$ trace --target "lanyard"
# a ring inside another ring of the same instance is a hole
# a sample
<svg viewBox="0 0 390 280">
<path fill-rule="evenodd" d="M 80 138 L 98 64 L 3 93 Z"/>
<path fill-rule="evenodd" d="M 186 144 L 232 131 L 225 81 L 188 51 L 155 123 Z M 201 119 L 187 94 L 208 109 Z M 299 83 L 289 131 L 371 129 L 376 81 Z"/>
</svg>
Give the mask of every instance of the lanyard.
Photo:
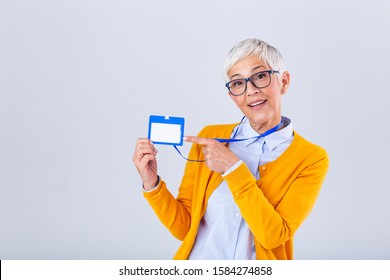
<svg viewBox="0 0 390 280">
<path fill-rule="evenodd" d="M 222 143 L 240 142 L 252 139 L 256 139 L 257 140 L 261 138 L 271 134 L 277 131 L 281 128 L 283 124 L 283 120 L 281 120 L 281 122 L 276 126 L 259 135 L 247 138 L 243 138 L 235 139 L 235 137 L 238 131 L 238 128 L 235 132 L 233 136 L 233 137 L 227 139 L 223 138 L 212 138 Z M 205 160 L 195 160 L 189 159 L 182 155 L 182 154 L 175 144 L 174 147 L 181 157 L 182 157 L 188 161 L 193 162 L 205 162 Z M 241 121 L 240 124 L 242 123 L 245 118 L 245 116 L 244 116 Z"/>
<path fill-rule="evenodd" d="M 227 139 L 221 138 L 212 138 L 222 143 L 239 142 L 248 140 L 252 139 L 256 139 L 256 140 L 262 137 L 264 137 L 273 133 L 279 130 L 283 124 L 283 121 L 281 121 L 278 125 L 270 129 L 263 133 L 256 136 L 250 137 L 248 138 L 234 139 L 238 131 L 238 128 L 232 138 Z M 242 119 L 243 120 L 245 117 Z M 242 122 L 241 120 L 241 122 L 240 125 Z"/>
</svg>

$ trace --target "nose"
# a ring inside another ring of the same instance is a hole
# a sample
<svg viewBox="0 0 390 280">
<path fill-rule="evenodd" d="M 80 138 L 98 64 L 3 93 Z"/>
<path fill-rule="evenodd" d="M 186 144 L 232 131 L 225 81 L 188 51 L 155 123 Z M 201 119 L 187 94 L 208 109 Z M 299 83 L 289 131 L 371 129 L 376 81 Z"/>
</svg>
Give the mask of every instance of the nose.
<svg viewBox="0 0 390 280">
<path fill-rule="evenodd" d="M 251 95 L 256 94 L 260 92 L 260 89 L 255 86 L 251 80 L 247 80 L 246 82 L 247 87 L 246 92 L 247 95 Z"/>
</svg>

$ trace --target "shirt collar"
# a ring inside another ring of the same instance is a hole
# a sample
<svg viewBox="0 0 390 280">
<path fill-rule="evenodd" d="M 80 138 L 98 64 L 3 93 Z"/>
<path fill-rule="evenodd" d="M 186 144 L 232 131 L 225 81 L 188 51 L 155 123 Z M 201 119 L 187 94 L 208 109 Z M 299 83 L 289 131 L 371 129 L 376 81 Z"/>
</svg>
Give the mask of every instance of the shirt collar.
<svg viewBox="0 0 390 280">
<path fill-rule="evenodd" d="M 293 128 L 292 121 L 286 117 L 282 116 L 282 120 L 284 127 L 281 129 L 262 138 L 250 141 L 246 141 L 245 145 L 248 146 L 255 142 L 263 139 L 269 150 L 273 150 L 277 146 L 286 141 L 289 140 L 293 133 Z M 251 126 L 247 118 L 245 118 L 239 127 L 237 133 L 236 138 L 248 138 L 253 137 L 259 135 Z"/>
</svg>

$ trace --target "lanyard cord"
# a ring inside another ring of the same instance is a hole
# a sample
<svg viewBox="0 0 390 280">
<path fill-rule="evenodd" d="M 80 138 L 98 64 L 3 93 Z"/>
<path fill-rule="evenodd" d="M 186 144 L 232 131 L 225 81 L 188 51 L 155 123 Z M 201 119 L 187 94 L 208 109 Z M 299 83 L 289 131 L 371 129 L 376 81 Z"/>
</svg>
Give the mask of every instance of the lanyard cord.
<svg viewBox="0 0 390 280">
<path fill-rule="evenodd" d="M 276 126 L 259 135 L 247 138 L 244 138 L 234 139 L 238 131 L 238 128 L 235 132 L 235 133 L 232 138 L 227 139 L 223 138 L 212 138 L 222 143 L 239 142 L 248 140 L 252 139 L 256 139 L 256 140 L 262 137 L 264 137 L 273 133 L 277 131 L 281 128 L 283 124 L 283 120 L 281 120 L 281 122 Z M 205 162 L 205 160 L 197 160 L 189 159 L 182 155 L 182 154 L 175 144 L 174 147 L 181 157 L 188 161 L 193 162 Z M 245 117 L 246 116 L 244 116 L 241 121 L 240 124 L 242 123 Z"/>
<path fill-rule="evenodd" d="M 181 157 L 190 162 L 205 162 L 205 160 L 199 160 L 189 159 L 182 155 L 182 154 L 179 149 L 178 149 L 176 145 L 173 145 L 173 146 L 179 154 Z"/>
</svg>

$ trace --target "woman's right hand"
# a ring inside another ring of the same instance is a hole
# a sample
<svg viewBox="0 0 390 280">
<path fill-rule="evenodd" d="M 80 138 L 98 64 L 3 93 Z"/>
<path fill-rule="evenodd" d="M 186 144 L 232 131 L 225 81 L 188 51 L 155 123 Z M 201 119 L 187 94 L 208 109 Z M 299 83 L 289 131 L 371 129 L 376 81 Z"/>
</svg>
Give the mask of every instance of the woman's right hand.
<svg viewBox="0 0 390 280">
<path fill-rule="evenodd" d="M 153 144 L 150 139 L 146 138 L 139 138 L 136 143 L 135 151 L 133 155 L 133 161 L 142 180 L 144 189 L 147 190 L 153 189 L 158 183 L 157 168 L 157 163 L 156 156 L 158 151 L 155 149 Z"/>
</svg>

